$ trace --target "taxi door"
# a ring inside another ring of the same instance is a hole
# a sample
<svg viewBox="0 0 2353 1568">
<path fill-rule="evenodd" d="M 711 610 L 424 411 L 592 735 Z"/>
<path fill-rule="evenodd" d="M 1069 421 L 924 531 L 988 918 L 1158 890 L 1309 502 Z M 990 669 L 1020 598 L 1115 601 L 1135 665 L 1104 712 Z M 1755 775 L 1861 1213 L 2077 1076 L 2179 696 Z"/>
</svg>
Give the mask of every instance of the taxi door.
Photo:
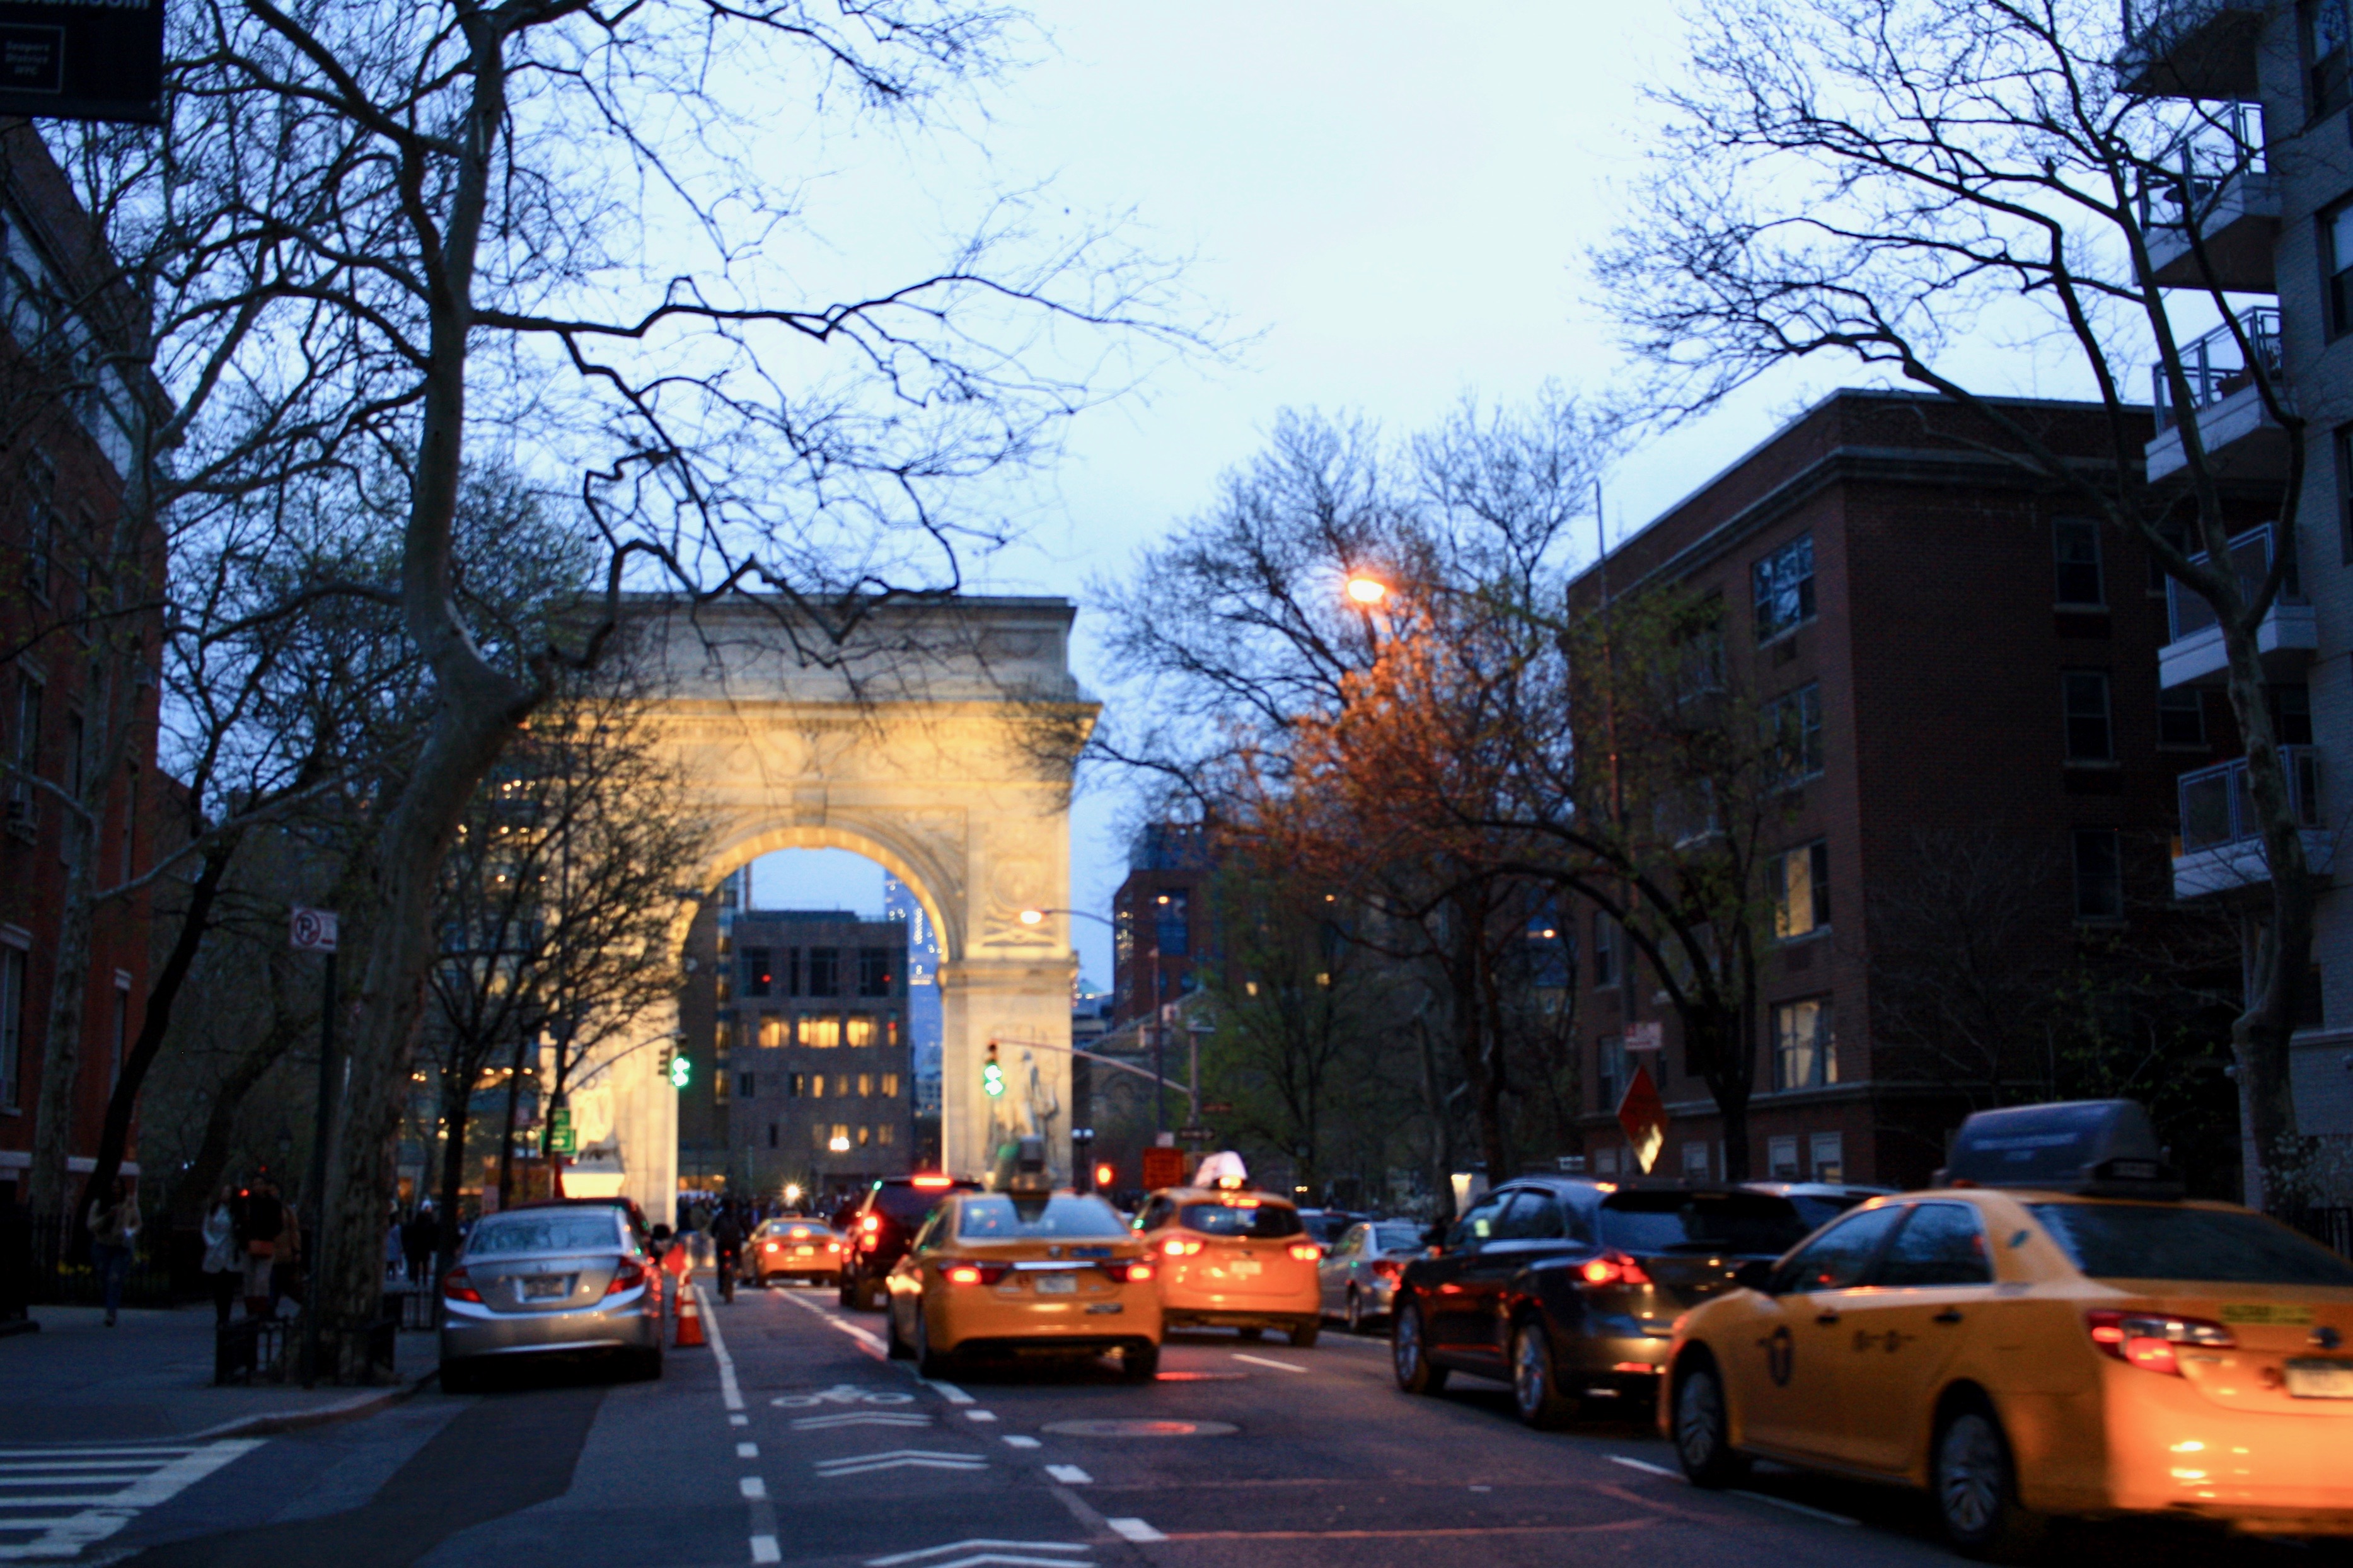
<svg viewBox="0 0 2353 1568">
<path fill-rule="evenodd" d="M 1755 1310 L 1738 1326 L 1736 1342 L 1716 1347 L 1740 1426 L 1741 1442 L 1806 1456 L 1832 1457 L 1839 1452 L 1844 1436 L 1846 1312 L 1903 1214 L 1899 1209 L 1883 1207 L 1852 1213 L 1825 1230 L 1778 1268 L 1767 1291 L 1752 1299 Z"/>
<path fill-rule="evenodd" d="M 1885 1472 L 1901 1472 L 1922 1452 L 1932 1407 L 1949 1369 L 1971 1333 L 1986 1332 L 1989 1315 L 2001 1310 L 1989 1290 L 1994 1279 L 1990 1248 L 1978 1208 L 1967 1203 L 1929 1201 L 1905 1205 L 1893 1211 L 1906 1216 L 1862 1289 L 1850 1292 L 1841 1310 L 1847 1427 L 1836 1457 L 1851 1464 Z"/>
</svg>

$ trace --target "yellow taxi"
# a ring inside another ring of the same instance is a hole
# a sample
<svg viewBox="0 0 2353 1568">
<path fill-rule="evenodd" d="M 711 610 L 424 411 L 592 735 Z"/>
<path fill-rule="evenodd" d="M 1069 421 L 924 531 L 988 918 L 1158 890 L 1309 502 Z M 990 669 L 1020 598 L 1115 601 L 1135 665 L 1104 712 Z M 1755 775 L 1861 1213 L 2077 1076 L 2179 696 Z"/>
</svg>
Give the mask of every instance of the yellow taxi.
<svg viewBox="0 0 2353 1568">
<path fill-rule="evenodd" d="M 1690 1479 L 1705 1487 L 1736 1482 L 1752 1457 L 1928 1489 L 1952 1542 L 1970 1554 L 2007 1556 L 2026 1548 L 2052 1515 L 2181 1514 L 2245 1531 L 2307 1536 L 2353 1534 L 2353 1264 L 2265 1216 L 2230 1205 L 2183 1200 L 2142 1108 L 2129 1101 L 2081 1101 L 1981 1112 L 1964 1122 L 1937 1190 L 1877 1198 L 1819 1230 L 1778 1262 L 1744 1266 L 1736 1288 L 1678 1320 L 1661 1390 L 1660 1421 Z"/>
<path fill-rule="evenodd" d="M 749 1282 L 765 1288 L 773 1279 L 809 1279 L 838 1283 L 841 1273 L 844 1247 L 842 1237 L 823 1221 L 800 1217 L 779 1217 L 759 1226 L 741 1254 L 741 1271 Z"/>
<path fill-rule="evenodd" d="M 1293 1205 L 1274 1194 L 1250 1190 L 1240 1174 L 1213 1177 L 1214 1184 L 1153 1193 L 1135 1222 L 1157 1265 L 1161 1316 L 1167 1326 L 1232 1326 L 1250 1339 L 1271 1328 L 1287 1332 L 1293 1346 L 1313 1346 L 1321 1330 L 1322 1293 L 1318 1265 L 1322 1254 Z"/>
<path fill-rule="evenodd" d="M 944 1195 L 887 1279 L 890 1352 L 894 1358 L 915 1360 L 923 1376 L 944 1376 L 954 1361 L 965 1358 L 1117 1353 L 1128 1379 L 1145 1381 L 1155 1373 L 1163 1327 L 1151 1257 L 1108 1203 L 1092 1195 L 957 1191 Z"/>
</svg>

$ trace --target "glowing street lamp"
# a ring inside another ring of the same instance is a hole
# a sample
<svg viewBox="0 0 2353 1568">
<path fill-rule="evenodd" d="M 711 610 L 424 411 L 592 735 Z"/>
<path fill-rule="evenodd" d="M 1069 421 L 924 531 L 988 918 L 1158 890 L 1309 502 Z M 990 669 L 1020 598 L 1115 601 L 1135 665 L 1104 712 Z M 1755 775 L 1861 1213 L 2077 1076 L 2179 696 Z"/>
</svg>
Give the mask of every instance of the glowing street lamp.
<svg viewBox="0 0 2353 1568">
<path fill-rule="evenodd" d="M 1346 596 L 1359 606 L 1368 609 L 1381 605 L 1389 595 L 1389 587 L 1379 579 L 1362 574 L 1350 575 L 1345 585 Z"/>
<path fill-rule="evenodd" d="M 847 1153 L 850 1148 L 849 1139 L 845 1134 L 834 1134 L 828 1142 L 828 1151 L 837 1153 Z"/>
<path fill-rule="evenodd" d="M 797 1207 L 804 1192 L 798 1183 L 787 1183 L 783 1190 L 783 1197 L 787 1206 Z"/>
</svg>

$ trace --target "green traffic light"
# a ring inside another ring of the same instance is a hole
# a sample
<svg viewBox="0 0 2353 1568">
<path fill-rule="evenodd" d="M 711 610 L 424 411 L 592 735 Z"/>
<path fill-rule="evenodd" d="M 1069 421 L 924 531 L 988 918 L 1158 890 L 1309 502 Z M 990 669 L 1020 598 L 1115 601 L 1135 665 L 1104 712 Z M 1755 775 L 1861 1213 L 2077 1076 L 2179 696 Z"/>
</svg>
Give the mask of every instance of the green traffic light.
<svg viewBox="0 0 2353 1568">
<path fill-rule="evenodd" d="M 681 1055 L 673 1059 L 670 1066 L 670 1077 L 674 1088 L 682 1089 L 688 1086 L 691 1074 L 691 1064 L 689 1058 Z"/>
<path fill-rule="evenodd" d="M 984 1067 L 983 1084 L 985 1093 L 991 1098 L 1002 1097 L 1005 1086 L 1003 1070 L 997 1063 L 990 1062 Z"/>
</svg>

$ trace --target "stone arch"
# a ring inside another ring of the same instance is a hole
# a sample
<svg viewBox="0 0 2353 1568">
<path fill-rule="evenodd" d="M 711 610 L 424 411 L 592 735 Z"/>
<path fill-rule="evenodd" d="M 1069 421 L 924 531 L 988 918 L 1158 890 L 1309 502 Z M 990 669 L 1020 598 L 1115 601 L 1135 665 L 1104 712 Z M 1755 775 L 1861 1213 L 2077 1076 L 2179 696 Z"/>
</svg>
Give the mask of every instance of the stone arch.
<svg viewBox="0 0 2353 1568">
<path fill-rule="evenodd" d="M 923 863 L 930 858 L 884 825 L 838 826 L 828 824 L 792 823 L 765 826 L 748 826 L 713 847 L 700 876 L 700 884 L 707 891 L 735 871 L 771 852 L 792 849 L 837 848 L 855 853 L 877 863 L 908 887 L 925 910 L 940 936 L 944 963 L 962 957 L 964 934 L 962 905 L 944 902 L 934 889 L 944 880 L 941 867 Z M 684 905 L 674 923 L 673 943 L 682 942 L 695 910 Z"/>
</svg>

